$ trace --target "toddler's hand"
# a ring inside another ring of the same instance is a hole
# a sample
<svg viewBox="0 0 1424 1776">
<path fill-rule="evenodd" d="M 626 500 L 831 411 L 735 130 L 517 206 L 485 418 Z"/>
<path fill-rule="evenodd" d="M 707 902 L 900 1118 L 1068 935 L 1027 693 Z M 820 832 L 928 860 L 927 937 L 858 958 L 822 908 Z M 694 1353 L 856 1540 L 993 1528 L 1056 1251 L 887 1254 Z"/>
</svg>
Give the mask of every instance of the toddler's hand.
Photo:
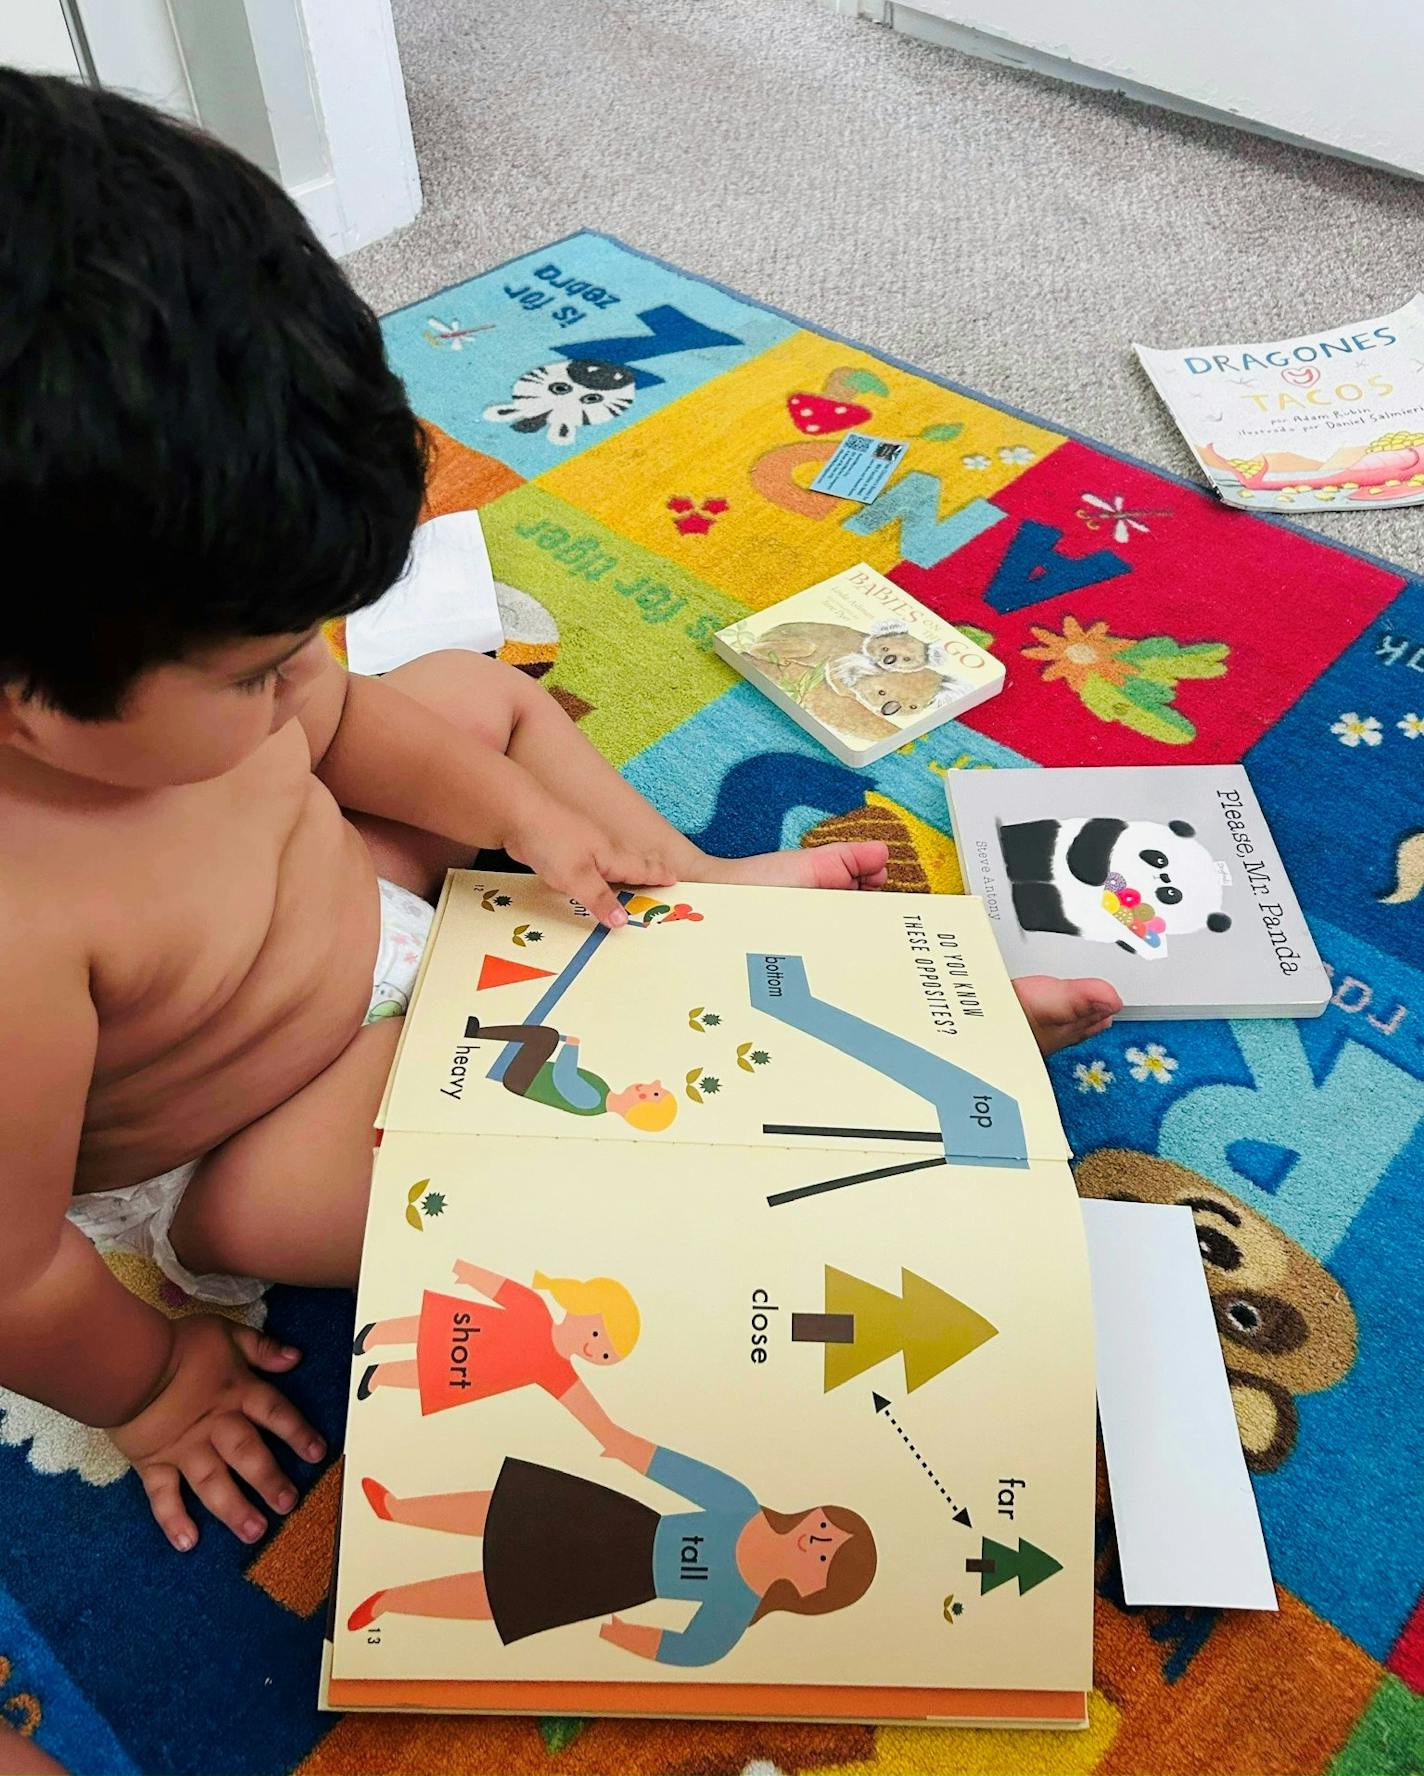
<svg viewBox="0 0 1424 1776">
<path fill-rule="evenodd" d="M 609 883 L 621 883 L 637 887 L 665 886 L 677 879 L 657 857 L 610 841 L 597 826 L 548 797 L 531 806 L 515 830 L 506 836 L 503 847 L 516 860 L 529 866 L 549 887 L 578 901 L 606 926 L 615 927 L 627 923 L 627 916 Z"/>
<path fill-rule="evenodd" d="M 184 1503 L 181 1481 L 185 1480 L 203 1504 L 243 1542 L 255 1542 L 266 1529 L 266 1520 L 244 1495 L 233 1475 L 239 1476 L 277 1512 L 286 1513 L 296 1503 L 297 1491 L 277 1464 L 260 1433 L 260 1426 L 284 1440 L 307 1462 L 321 1459 L 325 1445 L 289 1401 L 253 1371 L 287 1372 L 300 1357 L 261 1332 L 206 1314 L 177 1322 L 174 1327 L 173 1367 L 163 1390 L 137 1416 L 109 1433 L 140 1475 L 154 1517 L 174 1547 L 186 1553 L 197 1541 L 198 1530 Z"/>
</svg>

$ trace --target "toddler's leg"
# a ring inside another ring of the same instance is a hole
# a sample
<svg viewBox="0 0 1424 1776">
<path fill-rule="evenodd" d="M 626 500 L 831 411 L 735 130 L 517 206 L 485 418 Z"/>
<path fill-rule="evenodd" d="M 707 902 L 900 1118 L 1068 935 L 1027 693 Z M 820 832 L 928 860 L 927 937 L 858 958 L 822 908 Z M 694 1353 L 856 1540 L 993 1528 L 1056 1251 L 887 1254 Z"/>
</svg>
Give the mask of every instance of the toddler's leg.
<svg viewBox="0 0 1424 1776">
<path fill-rule="evenodd" d="M 555 700 L 526 675 L 477 654 L 448 651 L 422 657 L 388 675 L 390 682 L 444 716 L 454 726 L 507 753 L 555 797 L 633 849 L 664 860 L 670 880 L 731 881 L 828 888 L 879 888 L 885 881 L 886 847 L 878 842 L 839 844 L 733 860 L 710 858 L 675 829 L 600 755 Z M 429 896 L 438 886 L 446 869 L 470 861 L 445 839 L 388 821 L 352 815 L 373 853 L 379 874 Z"/>
<path fill-rule="evenodd" d="M 402 1022 L 394 1017 L 363 1028 L 339 1057 L 303 1090 L 228 1140 L 205 1159 L 186 1192 L 170 1233 L 183 1265 L 198 1274 L 220 1272 L 296 1284 L 355 1287 L 371 1179 L 372 1130 Z"/>
</svg>

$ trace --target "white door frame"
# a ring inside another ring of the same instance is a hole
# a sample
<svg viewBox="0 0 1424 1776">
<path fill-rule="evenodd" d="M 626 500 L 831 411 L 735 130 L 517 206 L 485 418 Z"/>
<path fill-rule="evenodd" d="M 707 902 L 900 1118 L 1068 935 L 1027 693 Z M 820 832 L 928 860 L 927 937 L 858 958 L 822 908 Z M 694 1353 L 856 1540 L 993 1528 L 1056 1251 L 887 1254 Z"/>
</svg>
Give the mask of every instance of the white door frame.
<svg viewBox="0 0 1424 1776">
<path fill-rule="evenodd" d="M 329 251 L 343 255 L 408 223 L 420 212 L 421 192 L 389 0 L 67 0 L 79 17 L 97 81 L 146 99 L 213 130 L 270 172 L 290 192 Z"/>
</svg>

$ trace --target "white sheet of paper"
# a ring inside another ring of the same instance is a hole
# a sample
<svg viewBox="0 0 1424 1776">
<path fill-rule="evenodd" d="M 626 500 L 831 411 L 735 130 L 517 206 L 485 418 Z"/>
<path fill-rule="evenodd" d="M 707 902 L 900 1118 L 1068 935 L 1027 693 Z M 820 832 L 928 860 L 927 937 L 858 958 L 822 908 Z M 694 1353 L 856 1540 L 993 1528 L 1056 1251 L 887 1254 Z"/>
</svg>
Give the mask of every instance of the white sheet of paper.
<svg viewBox="0 0 1424 1776">
<path fill-rule="evenodd" d="M 1087 1238 L 1094 1304 L 1098 1403 L 1126 1603 L 1276 1610 L 1277 1603 L 1255 1499 L 1245 1464 L 1191 1210 L 1186 1207 L 1084 1199 L 1081 1206 Z"/>
<path fill-rule="evenodd" d="M 431 519 L 417 527 L 404 575 L 374 604 L 346 618 L 346 645 L 349 667 L 356 672 L 369 675 L 385 672 L 427 653 L 447 648 L 489 653 L 501 647 L 504 638 L 491 567 L 477 511 L 471 509 Z"/>
</svg>

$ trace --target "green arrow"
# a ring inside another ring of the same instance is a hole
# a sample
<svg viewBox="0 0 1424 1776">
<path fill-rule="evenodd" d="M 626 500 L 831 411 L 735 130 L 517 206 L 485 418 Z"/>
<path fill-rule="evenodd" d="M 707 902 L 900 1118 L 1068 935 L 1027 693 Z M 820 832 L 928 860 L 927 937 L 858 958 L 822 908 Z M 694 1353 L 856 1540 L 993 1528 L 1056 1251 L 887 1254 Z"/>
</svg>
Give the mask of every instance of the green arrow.
<svg viewBox="0 0 1424 1776">
<path fill-rule="evenodd" d="M 981 1596 L 1017 1577 L 1020 1597 L 1061 1570 L 1061 1563 L 1022 1537 L 1016 1550 L 986 1537 L 982 1537 L 981 1557 L 966 1562 L 966 1570 L 980 1576 Z"/>
</svg>

